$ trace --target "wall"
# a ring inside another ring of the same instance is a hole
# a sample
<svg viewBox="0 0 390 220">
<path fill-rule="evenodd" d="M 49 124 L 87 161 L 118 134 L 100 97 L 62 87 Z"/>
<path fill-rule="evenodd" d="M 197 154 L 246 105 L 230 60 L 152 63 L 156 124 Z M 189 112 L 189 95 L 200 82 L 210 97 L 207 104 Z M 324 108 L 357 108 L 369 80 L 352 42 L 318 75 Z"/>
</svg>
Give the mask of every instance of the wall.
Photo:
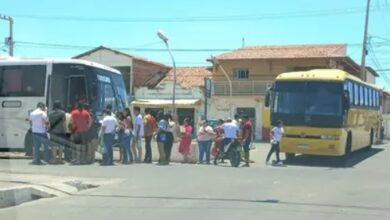
<svg viewBox="0 0 390 220">
<path fill-rule="evenodd" d="M 263 60 L 220 60 L 221 65 L 233 80 L 233 68 L 249 68 L 249 80 L 274 80 L 277 75 L 284 72 L 293 71 L 295 67 L 326 67 L 330 65 L 330 62 L 328 58 L 324 58 L 318 59 L 285 59 Z M 215 81 L 221 80 L 225 81 L 226 79 L 221 69 L 219 67 L 214 76 Z"/>
<path fill-rule="evenodd" d="M 103 64 L 111 67 L 122 66 L 132 66 L 132 58 L 128 56 L 125 56 L 121 54 L 115 53 L 113 51 L 102 49 L 101 49 L 80 58 L 81 59 L 87 60 Z"/>
<path fill-rule="evenodd" d="M 368 72 L 367 71 L 367 76 L 365 77 L 367 77 L 366 81 L 369 83 L 374 84 L 376 83 L 376 77 L 372 74 Z"/>
<path fill-rule="evenodd" d="M 196 131 L 199 127 L 199 123 L 201 119 L 204 114 L 204 99 L 203 88 L 199 87 L 184 88 L 176 84 L 176 100 L 185 99 L 201 99 L 201 104 L 196 105 L 178 106 L 176 108 L 195 108 L 194 122 Z M 163 99 L 170 100 L 172 99 L 173 83 L 172 81 L 165 81 L 155 88 L 152 89 L 147 87 L 140 87 L 135 89 L 135 95 L 136 99 Z M 172 112 L 172 105 L 166 106 L 161 106 L 165 112 Z M 144 110 L 148 106 L 142 106 L 141 109 Z M 149 106 L 152 107 L 154 106 Z"/>
<path fill-rule="evenodd" d="M 220 119 L 232 118 L 236 112 L 236 108 L 255 108 L 256 116 L 255 121 L 256 119 L 256 124 L 254 125 L 255 131 L 255 136 L 257 140 L 261 139 L 262 113 L 264 98 L 262 97 L 254 97 L 256 96 L 248 97 L 250 96 L 242 97 L 233 96 L 231 100 L 229 96 L 225 97 L 226 96 L 220 96 L 218 97 L 212 97 L 209 101 L 210 105 L 208 107 L 208 117 L 211 119 Z"/>
<path fill-rule="evenodd" d="M 116 53 L 110 50 L 102 49 L 101 49 L 94 52 L 79 58 L 81 59 L 99 63 L 120 70 L 122 74 L 125 81 L 125 84 L 127 92 L 129 93 L 129 90 L 131 82 L 131 72 L 133 63 L 133 59 L 129 56 L 126 56 L 122 54 Z M 123 70 L 127 70 L 128 71 L 123 71 Z"/>
</svg>

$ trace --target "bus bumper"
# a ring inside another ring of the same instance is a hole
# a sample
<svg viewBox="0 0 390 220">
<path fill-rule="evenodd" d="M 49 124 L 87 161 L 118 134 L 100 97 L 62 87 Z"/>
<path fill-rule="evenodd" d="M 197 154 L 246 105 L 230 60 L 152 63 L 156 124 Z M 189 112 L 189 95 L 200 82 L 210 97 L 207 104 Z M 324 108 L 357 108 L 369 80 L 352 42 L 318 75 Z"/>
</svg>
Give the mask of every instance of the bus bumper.
<svg viewBox="0 0 390 220">
<path fill-rule="evenodd" d="M 281 152 L 290 153 L 304 154 L 313 155 L 338 156 L 344 155 L 345 151 L 345 148 L 344 144 L 341 144 L 341 140 L 333 140 L 311 139 L 289 138 L 283 138 L 281 142 L 280 150 Z"/>
</svg>

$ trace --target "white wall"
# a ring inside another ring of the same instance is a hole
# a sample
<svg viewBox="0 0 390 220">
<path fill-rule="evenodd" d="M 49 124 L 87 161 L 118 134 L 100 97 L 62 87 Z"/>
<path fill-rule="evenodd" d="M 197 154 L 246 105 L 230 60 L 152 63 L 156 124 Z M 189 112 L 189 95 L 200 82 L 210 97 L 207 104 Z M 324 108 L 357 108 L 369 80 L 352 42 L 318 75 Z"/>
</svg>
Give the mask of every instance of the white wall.
<svg viewBox="0 0 390 220">
<path fill-rule="evenodd" d="M 82 59 L 87 60 L 103 64 L 111 67 L 124 66 L 133 66 L 132 63 L 132 58 L 121 54 L 114 53 L 113 51 L 102 49 L 101 49 L 85 56 L 79 58 Z"/>
<path fill-rule="evenodd" d="M 256 124 L 254 125 L 255 131 L 255 135 L 256 139 L 261 139 L 262 116 L 263 100 L 259 97 L 254 97 L 250 96 L 244 97 L 241 96 L 237 97 L 232 97 L 232 105 L 230 105 L 230 98 L 228 95 L 227 97 L 223 96 L 216 97 L 212 97 L 209 102 L 208 111 L 208 117 L 211 119 L 217 119 L 221 118 L 224 119 L 229 117 L 233 117 L 236 112 L 236 108 L 255 108 L 256 120 Z"/>
<path fill-rule="evenodd" d="M 376 77 L 372 74 L 369 72 L 367 72 L 367 82 L 373 84 L 377 83 L 376 82 Z"/>
<path fill-rule="evenodd" d="M 135 98 L 138 99 L 172 99 L 173 89 L 173 82 L 171 81 L 166 81 L 156 88 L 150 89 L 148 87 L 144 87 L 136 88 L 135 91 Z M 182 88 L 181 86 L 176 85 L 176 98 L 179 99 L 203 99 L 203 92 L 201 88 L 199 87 L 186 88 Z"/>
</svg>

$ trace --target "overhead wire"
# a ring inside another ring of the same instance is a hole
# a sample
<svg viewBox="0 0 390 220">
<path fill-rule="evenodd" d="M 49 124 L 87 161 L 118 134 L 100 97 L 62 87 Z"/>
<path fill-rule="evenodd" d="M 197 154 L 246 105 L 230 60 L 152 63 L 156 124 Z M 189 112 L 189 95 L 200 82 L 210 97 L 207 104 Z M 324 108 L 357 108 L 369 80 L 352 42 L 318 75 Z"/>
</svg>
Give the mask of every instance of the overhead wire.
<svg viewBox="0 0 390 220">
<path fill-rule="evenodd" d="M 272 13 L 260 15 L 229 15 L 225 16 L 185 17 L 124 17 L 120 18 L 104 17 L 90 17 L 58 15 L 39 15 L 17 14 L 11 14 L 11 16 L 21 19 L 29 19 L 49 21 L 61 21 L 94 22 L 124 23 L 138 22 L 137 23 L 143 22 L 147 22 L 151 23 L 156 22 L 170 23 L 187 22 L 213 22 L 246 21 L 253 21 L 260 20 L 296 18 L 315 17 L 322 16 L 343 15 L 360 13 L 364 13 L 365 8 L 344 8 L 340 9 L 319 10 L 307 11 L 288 12 L 282 13 Z M 386 7 L 376 8 L 371 11 L 379 11 L 383 9 L 390 9 L 387 5 Z"/>
</svg>

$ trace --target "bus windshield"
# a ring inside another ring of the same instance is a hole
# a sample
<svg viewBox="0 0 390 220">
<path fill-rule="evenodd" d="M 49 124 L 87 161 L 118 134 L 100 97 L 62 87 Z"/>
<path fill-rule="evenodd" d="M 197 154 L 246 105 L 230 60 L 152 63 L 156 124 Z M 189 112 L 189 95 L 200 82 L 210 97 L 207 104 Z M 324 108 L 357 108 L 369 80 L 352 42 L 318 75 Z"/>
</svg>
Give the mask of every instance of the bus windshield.
<svg viewBox="0 0 390 220">
<path fill-rule="evenodd" d="M 329 82 L 277 82 L 275 85 L 275 96 L 273 108 L 273 112 L 280 116 L 279 117 L 289 115 L 291 119 L 291 121 L 287 117 L 286 122 L 290 121 L 293 124 L 297 125 L 300 124 L 318 124 L 325 118 L 336 120 L 336 118 L 341 118 L 342 114 L 342 100 L 343 88 L 341 83 Z M 327 122 L 321 122 L 322 123 L 329 123 L 329 119 Z M 295 116 L 293 119 L 291 116 Z M 336 123 L 339 124 L 340 121 Z"/>
</svg>

